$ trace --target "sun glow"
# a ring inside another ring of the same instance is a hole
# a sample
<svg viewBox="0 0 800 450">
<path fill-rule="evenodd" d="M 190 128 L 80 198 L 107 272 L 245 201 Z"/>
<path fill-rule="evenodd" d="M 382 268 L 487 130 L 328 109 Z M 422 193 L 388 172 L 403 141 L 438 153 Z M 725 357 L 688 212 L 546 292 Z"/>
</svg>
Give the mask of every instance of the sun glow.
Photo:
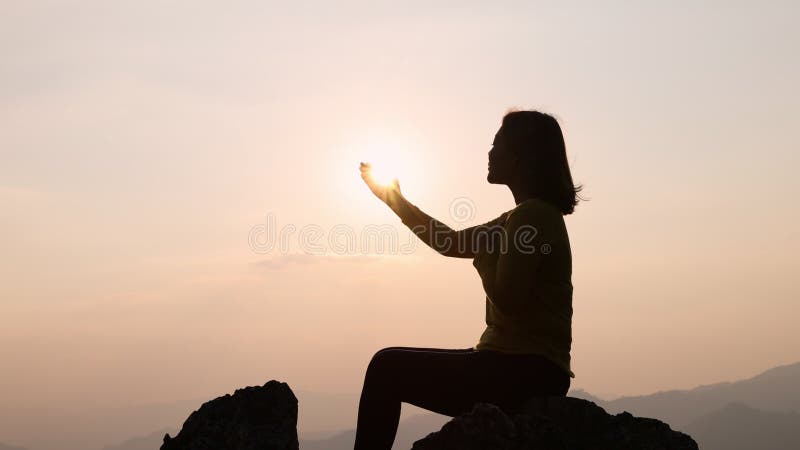
<svg viewBox="0 0 800 450">
<path fill-rule="evenodd" d="M 394 179 L 399 177 L 391 171 L 389 167 L 384 166 L 380 165 L 376 167 L 373 165 L 370 170 L 374 180 L 379 184 L 387 186 L 391 185 Z"/>
<path fill-rule="evenodd" d="M 418 171 L 419 167 L 415 167 L 414 160 L 418 149 L 412 148 L 391 139 L 374 139 L 360 143 L 357 147 L 359 160 L 370 164 L 372 177 L 375 181 L 383 185 L 391 185 L 394 179 L 398 180 L 400 186 L 413 184 L 419 175 Z"/>
<path fill-rule="evenodd" d="M 430 189 L 432 179 L 428 165 L 422 163 L 423 156 L 431 153 L 425 140 L 420 138 L 414 130 L 402 129 L 387 129 L 379 124 L 369 124 L 375 128 L 368 128 L 363 124 L 358 128 L 346 130 L 347 138 L 331 153 L 337 156 L 331 163 L 337 168 L 329 172 L 327 176 L 338 179 L 334 183 L 345 198 L 358 198 L 367 202 L 375 201 L 366 197 L 372 195 L 360 176 L 359 167 L 361 162 L 369 164 L 373 180 L 382 185 L 390 185 L 396 177 L 402 194 L 423 202 Z M 383 209 L 376 208 L 383 215 Z"/>
</svg>

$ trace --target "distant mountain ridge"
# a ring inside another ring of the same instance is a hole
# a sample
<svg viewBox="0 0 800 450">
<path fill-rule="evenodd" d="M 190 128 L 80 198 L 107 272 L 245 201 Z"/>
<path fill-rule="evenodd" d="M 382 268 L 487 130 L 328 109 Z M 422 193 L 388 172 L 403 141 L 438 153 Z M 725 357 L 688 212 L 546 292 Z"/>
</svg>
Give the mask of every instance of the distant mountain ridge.
<svg viewBox="0 0 800 450">
<path fill-rule="evenodd" d="M 6 444 L 0 443 L 0 450 L 27 450 L 26 448 L 22 447 L 14 446 Z"/>
<path fill-rule="evenodd" d="M 784 450 L 800 447 L 800 412 L 784 412 L 762 411 L 740 403 L 730 403 L 721 409 L 701 417 L 684 427 L 682 431 L 692 435 L 704 450 Z"/>
<path fill-rule="evenodd" d="M 679 429 L 706 415 L 723 408 L 730 403 L 741 403 L 759 410 L 785 412 L 800 412 L 800 362 L 772 368 L 753 377 L 744 380 L 703 385 L 687 390 L 678 390 L 660 391 L 652 394 L 640 396 L 627 396 L 608 401 L 601 400 L 597 403 L 610 412 L 628 411 L 636 415 L 656 418 L 664 421 Z"/>
</svg>

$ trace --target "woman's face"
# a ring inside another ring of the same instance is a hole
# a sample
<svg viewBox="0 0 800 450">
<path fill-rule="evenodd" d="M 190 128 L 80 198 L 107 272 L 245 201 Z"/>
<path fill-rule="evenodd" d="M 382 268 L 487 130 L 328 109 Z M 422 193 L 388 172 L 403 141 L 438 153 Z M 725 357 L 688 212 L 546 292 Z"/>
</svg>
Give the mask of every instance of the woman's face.
<svg viewBox="0 0 800 450">
<path fill-rule="evenodd" d="M 517 167 L 518 161 L 517 157 L 510 150 L 507 146 L 503 138 L 502 127 L 496 132 L 492 147 L 488 154 L 488 168 L 487 181 L 491 184 L 507 184 L 512 179 Z"/>
</svg>

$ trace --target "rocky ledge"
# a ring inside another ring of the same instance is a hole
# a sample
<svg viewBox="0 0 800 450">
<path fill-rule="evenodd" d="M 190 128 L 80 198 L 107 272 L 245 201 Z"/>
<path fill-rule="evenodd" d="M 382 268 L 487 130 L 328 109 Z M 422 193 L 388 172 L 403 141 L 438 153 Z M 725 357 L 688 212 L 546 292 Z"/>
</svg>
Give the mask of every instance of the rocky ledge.
<svg viewBox="0 0 800 450">
<path fill-rule="evenodd" d="M 179 433 L 175 437 L 165 436 L 161 450 L 299 450 L 296 427 L 298 414 L 298 401 L 294 394 L 286 383 L 272 380 L 260 387 L 248 387 L 236 390 L 233 395 L 228 394 L 205 403 L 188 417 Z"/>
<path fill-rule="evenodd" d="M 411 450 L 683 450 L 698 450 L 697 443 L 686 434 L 673 430 L 666 424 L 656 419 L 635 417 L 626 412 L 612 416 L 593 402 L 571 397 L 544 397 L 531 399 L 518 413 L 508 415 L 492 404 L 476 403 L 470 412 L 454 418 L 437 431 L 415 442 Z M 298 450 L 297 425 L 298 401 L 287 384 L 273 380 L 260 387 L 247 387 L 205 403 L 187 419 L 181 430 L 175 437 L 165 436 L 161 450 Z"/>
<path fill-rule="evenodd" d="M 690 436 L 672 429 L 665 423 L 655 419 L 635 417 L 626 412 L 615 415 L 611 415 L 591 401 L 569 397 L 544 397 L 531 399 L 519 413 L 509 416 L 493 404 L 477 403 L 469 413 L 456 417 L 444 425 L 441 429 L 414 443 L 412 450 L 697 450 L 698 446 Z"/>
</svg>

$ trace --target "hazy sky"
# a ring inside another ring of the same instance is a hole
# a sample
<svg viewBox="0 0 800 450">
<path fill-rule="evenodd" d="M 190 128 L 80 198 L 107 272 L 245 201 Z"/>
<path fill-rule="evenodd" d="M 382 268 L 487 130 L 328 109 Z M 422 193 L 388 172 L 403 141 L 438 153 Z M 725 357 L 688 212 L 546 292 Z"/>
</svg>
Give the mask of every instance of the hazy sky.
<svg viewBox="0 0 800 450">
<path fill-rule="evenodd" d="M 563 127 L 573 174 L 589 199 L 566 218 L 573 250 L 573 386 L 602 395 L 638 394 L 747 377 L 773 366 L 800 360 L 800 273 L 798 146 L 800 55 L 797 2 L 558 2 L 412 2 L 304 3 L 172 1 L 94 1 L 3 2 L 0 6 L 0 352 L 2 405 L 111 405 L 214 396 L 277 378 L 297 389 L 333 392 L 359 392 L 370 356 L 386 345 L 464 348 L 474 345 L 484 328 L 484 293 L 470 260 L 443 258 L 419 243 L 413 252 L 336 254 L 325 241 L 333 229 L 388 225 L 408 244 L 408 230 L 362 183 L 357 166 L 363 160 L 396 169 L 406 196 L 425 211 L 458 229 L 487 221 L 515 205 L 507 187 L 486 184 L 487 153 L 504 112 L 511 107 L 540 109 L 555 115 Z M 295 225 L 287 251 L 254 252 L 248 239 L 271 219 L 277 228 Z M 311 224 L 323 232 L 324 255 L 304 255 L 297 233 Z M 455 215 L 454 201 L 471 207 L 466 221 Z"/>
</svg>

